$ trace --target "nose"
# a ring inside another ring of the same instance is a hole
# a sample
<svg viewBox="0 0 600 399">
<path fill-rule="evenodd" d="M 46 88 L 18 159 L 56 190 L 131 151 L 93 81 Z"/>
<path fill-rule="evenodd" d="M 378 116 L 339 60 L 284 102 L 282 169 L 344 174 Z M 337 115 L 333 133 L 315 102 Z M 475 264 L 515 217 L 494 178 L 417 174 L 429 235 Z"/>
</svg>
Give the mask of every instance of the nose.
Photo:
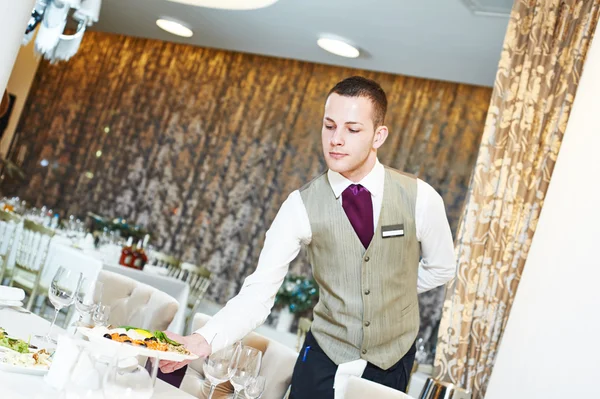
<svg viewBox="0 0 600 399">
<path fill-rule="evenodd" d="M 330 145 L 334 147 L 343 145 L 344 143 L 342 135 L 341 129 L 337 128 L 331 135 L 330 140 Z"/>
</svg>

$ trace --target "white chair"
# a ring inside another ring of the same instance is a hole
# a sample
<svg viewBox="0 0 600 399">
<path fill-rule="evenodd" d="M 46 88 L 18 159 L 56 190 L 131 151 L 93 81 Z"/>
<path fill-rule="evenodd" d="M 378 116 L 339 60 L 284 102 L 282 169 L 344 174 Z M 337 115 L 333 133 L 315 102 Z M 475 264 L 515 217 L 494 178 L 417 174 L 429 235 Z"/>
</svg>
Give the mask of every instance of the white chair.
<svg viewBox="0 0 600 399">
<path fill-rule="evenodd" d="M 23 230 L 20 235 L 17 250 L 17 254 L 10 282 L 10 286 L 16 286 L 21 288 L 28 292 L 30 296 L 26 306 L 27 310 L 31 310 L 38 293 L 47 291 L 47 288 L 40 286 L 40 279 L 46 262 L 50 241 L 56 232 L 52 230 L 29 220 L 23 220 Z"/>
<path fill-rule="evenodd" d="M 149 257 L 148 264 L 149 264 L 158 268 L 164 268 L 169 276 L 175 274 L 179 270 L 180 262 L 176 257 L 172 256 L 156 251 L 149 251 Z"/>
<path fill-rule="evenodd" d="M 166 330 L 177 312 L 180 305 L 176 300 L 167 294 L 146 284 L 140 283 L 133 279 L 113 272 L 101 270 L 97 280 L 103 283 L 103 290 L 101 300 L 102 304 L 110 306 L 109 324 L 116 326 L 127 325 L 150 330 Z"/>
<path fill-rule="evenodd" d="M 348 381 L 345 394 L 344 399 L 365 399 L 369 398 L 386 399 L 413 399 L 412 397 L 400 391 L 388 387 L 359 377 L 351 376 Z"/>
<path fill-rule="evenodd" d="M 10 254 L 16 237 L 17 227 L 20 222 L 20 217 L 13 213 L 2 210 L 0 210 L 0 285 L 7 273 L 8 259 Z"/>
<path fill-rule="evenodd" d="M 211 283 L 212 273 L 204 267 L 185 262 L 180 264 L 178 271 L 171 276 L 187 283 L 190 289 L 190 293 L 187 306 L 192 309 L 186 321 L 186 327 L 189 327 L 189 320 L 197 311 Z"/>
<path fill-rule="evenodd" d="M 260 374 L 266 377 L 266 387 L 261 399 L 281 399 L 285 396 L 290 384 L 293 370 L 298 354 L 286 346 L 256 333 L 250 333 L 244 338 L 243 343 L 263 351 L 263 359 Z M 205 383 L 202 367 L 202 360 L 198 360 L 191 363 L 179 388 L 198 398 L 206 397 L 208 390 L 208 383 Z M 214 398 L 228 398 L 233 392 L 233 386 L 228 382 L 218 385 Z M 212 317 L 198 312 L 194 317 L 191 331 L 195 331 L 204 325 Z"/>
</svg>

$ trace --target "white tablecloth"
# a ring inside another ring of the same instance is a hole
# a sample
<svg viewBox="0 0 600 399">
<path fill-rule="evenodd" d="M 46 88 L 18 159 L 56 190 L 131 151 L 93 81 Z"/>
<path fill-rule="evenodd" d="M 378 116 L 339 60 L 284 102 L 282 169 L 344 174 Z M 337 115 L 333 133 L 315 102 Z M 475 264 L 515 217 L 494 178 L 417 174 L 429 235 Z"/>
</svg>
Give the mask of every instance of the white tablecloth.
<svg viewBox="0 0 600 399">
<path fill-rule="evenodd" d="M 60 399 L 59 392 L 50 387 L 44 382 L 43 377 L 22 374 L 10 373 L 4 371 L 0 371 L 0 397 L 10 399 Z M 9 309 L 4 308 L 0 310 L 0 325 L 6 329 L 10 334 L 19 338 L 27 340 L 30 335 L 39 334 L 45 334 L 51 323 L 33 314 L 25 314 Z M 162 381 L 157 379 L 153 399 L 192 399 L 192 396 Z M 54 327 L 54 334 L 65 331 L 58 327 Z M 31 343 L 35 345 L 39 345 L 33 337 Z"/>
</svg>

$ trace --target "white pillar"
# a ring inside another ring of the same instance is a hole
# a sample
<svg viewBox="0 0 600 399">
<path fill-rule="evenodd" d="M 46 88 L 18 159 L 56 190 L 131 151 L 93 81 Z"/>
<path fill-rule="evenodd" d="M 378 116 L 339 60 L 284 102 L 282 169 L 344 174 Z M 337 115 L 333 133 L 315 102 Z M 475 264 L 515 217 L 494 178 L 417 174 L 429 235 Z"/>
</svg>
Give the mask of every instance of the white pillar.
<svg viewBox="0 0 600 399">
<path fill-rule="evenodd" d="M 513 306 L 485 398 L 490 399 L 535 399 L 600 398 L 600 345 L 598 341 L 600 336 L 600 121 L 600 23 L 588 54 L 565 134 Z"/>
<path fill-rule="evenodd" d="M 22 41 L 29 18 L 35 4 L 35 0 L 0 0 L 0 96 L 4 91 L 8 81 Z"/>
</svg>

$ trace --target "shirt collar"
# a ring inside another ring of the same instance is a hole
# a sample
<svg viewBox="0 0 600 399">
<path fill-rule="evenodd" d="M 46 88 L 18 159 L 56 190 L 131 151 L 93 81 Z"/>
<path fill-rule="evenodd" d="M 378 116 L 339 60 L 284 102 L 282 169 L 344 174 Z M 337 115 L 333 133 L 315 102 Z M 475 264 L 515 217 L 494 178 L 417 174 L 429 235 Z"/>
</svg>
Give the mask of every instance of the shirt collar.
<svg viewBox="0 0 600 399">
<path fill-rule="evenodd" d="M 355 183 L 342 176 L 340 173 L 328 170 L 328 177 L 329 183 L 334 193 L 336 198 L 339 198 L 343 191 L 349 186 L 353 184 L 359 184 L 363 186 L 374 196 L 382 195 L 383 193 L 385 169 L 381 163 L 376 158 L 376 162 L 372 170 L 359 182 Z"/>
</svg>

